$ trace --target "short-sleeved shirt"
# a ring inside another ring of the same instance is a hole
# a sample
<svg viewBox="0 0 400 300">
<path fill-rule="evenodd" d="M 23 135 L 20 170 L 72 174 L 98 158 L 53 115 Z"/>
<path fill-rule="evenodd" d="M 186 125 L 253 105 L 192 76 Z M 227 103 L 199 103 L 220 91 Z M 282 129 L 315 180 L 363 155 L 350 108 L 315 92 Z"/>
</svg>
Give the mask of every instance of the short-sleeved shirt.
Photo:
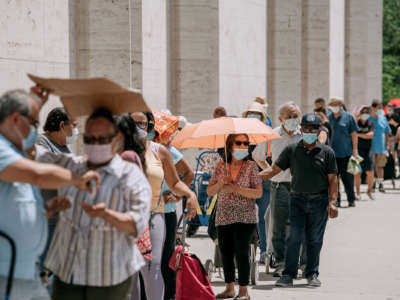
<svg viewBox="0 0 400 300">
<path fill-rule="evenodd" d="M 309 150 L 300 140 L 300 142 L 288 145 L 283 151 L 275 163 L 282 170 L 290 169 L 292 177 L 291 186 L 292 192 L 297 193 L 311 194 L 326 193 L 328 192 L 329 185 L 328 174 L 337 174 L 337 167 L 335 154 L 331 148 L 318 142 L 312 150 Z"/>
<path fill-rule="evenodd" d="M 47 221 L 43 201 L 40 195 L 39 189 L 27 183 L 0 181 L 0 197 L 1 201 L 0 218 L 0 230 L 4 232 L 12 238 L 16 244 L 17 252 L 17 256 L 14 277 L 21 279 L 35 279 L 35 265 L 46 244 L 47 236 Z M 0 172 L 16 161 L 24 158 L 25 154 L 16 148 L 10 141 L 0 134 Z M 11 249 L 7 241 L 0 238 L 0 276 L 7 276 L 11 260 Z"/>
<path fill-rule="evenodd" d="M 174 165 L 175 165 L 183 158 L 183 154 L 177 149 L 173 146 L 169 146 L 168 149 L 172 157 Z M 176 203 L 174 202 L 169 202 L 164 205 L 164 213 L 176 212 Z M 162 187 L 161 194 L 165 193 L 164 192 L 169 190 L 169 188 L 164 179 Z"/>
<path fill-rule="evenodd" d="M 388 122 L 393 119 L 395 122 L 399 124 L 400 122 L 400 118 L 397 114 L 394 114 L 390 115 L 386 115 L 387 122 Z M 396 136 L 398 128 L 399 128 L 399 126 L 395 126 L 390 124 L 389 125 L 391 129 L 391 132 L 392 136 Z"/>
<path fill-rule="evenodd" d="M 330 114 L 328 118 L 333 130 L 333 133 L 331 146 L 335 152 L 336 157 L 341 158 L 348 157 L 352 155 L 353 150 L 351 134 L 358 130 L 357 126 L 353 117 L 349 112 L 343 111 L 339 117 L 335 118 L 333 114 Z"/>
<path fill-rule="evenodd" d="M 375 124 L 375 130 L 374 135 L 372 141 L 372 152 L 377 154 L 382 153 L 380 154 L 386 153 L 386 134 L 390 132 L 391 132 L 391 130 L 385 116 L 378 116 L 378 118 L 374 118 L 371 116 L 369 120 Z"/>
<path fill-rule="evenodd" d="M 357 124 L 359 129 L 358 132 L 359 133 L 366 134 L 372 131 L 374 131 L 375 126 L 374 123 L 369 120 L 366 121 L 368 122 L 363 123 L 360 119 Z M 364 151 L 370 151 L 372 143 L 372 139 L 366 139 L 359 137 L 358 140 L 358 149 Z"/>
<path fill-rule="evenodd" d="M 258 223 L 256 211 L 256 199 L 251 199 L 235 193 L 228 193 L 221 191 L 218 194 L 218 198 L 216 216 L 216 226 L 233 224 L 234 223 L 242 223 L 253 224 Z M 257 165 L 254 161 L 247 160 L 243 162 L 243 165 L 234 183 L 243 188 L 254 188 L 262 183 L 261 177 L 257 174 L 259 173 Z M 210 187 L 223 179 L 226 174 L 226 166 L 224 161 L 219 161 L 209 182 Z"/>
</svg>

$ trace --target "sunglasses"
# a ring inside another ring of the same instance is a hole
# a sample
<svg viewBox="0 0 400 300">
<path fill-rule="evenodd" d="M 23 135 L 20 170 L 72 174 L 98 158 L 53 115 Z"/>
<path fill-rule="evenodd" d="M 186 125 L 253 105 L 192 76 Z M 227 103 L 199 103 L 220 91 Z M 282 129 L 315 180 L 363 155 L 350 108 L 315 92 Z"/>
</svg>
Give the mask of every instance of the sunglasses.
<svg viewBox="0 0 400 300">
<path fill-rule="evenodd" d="M 235 145 L 239 146 L 244 145 L 245 146 L 249 146 L 250 143 L 246 141 L 235 141 L 235 143 L 234 141 Z"/>
<path fill-rule="evenodd" d="M 114 135 L 106 137 L 99 137 L 87 136 L 83 136 L 83 140 L 85 144 L 94 145 L 94 144 L 98 144 L 103 145 L 111 143 L 114 138 L 115 138 L 116 134 L 114 134 Z"/>
</svg>

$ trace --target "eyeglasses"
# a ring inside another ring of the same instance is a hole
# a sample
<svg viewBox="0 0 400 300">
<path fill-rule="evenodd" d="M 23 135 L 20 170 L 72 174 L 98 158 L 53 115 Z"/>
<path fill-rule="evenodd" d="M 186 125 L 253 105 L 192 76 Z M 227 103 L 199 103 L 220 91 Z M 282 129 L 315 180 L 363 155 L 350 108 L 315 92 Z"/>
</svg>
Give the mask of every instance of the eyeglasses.
<svg viewBox="0 0 400 300">
<path fill-rule="evenodd" d="M 139 128 L 143 129 L 147 127 L 148 127 L 149 123 L 146 121 L 135 121 L 135 123 Z"/>
<path fill-rule="evenodd" d="M 249 146 L 250 143 L 246 141 L 235 141 L 235 143 L 234 141 L 235 145 L 239 146 L 244 145 L 245 146 Z"/>
<path fill-rule="evenodd" d="M 319 129 L 320 128 L 306 128 L 302 127 L 303 134 L 304 133 L 318 133 Z"/>
<path fill-rule="evenodd" d="M 91 145 L 98 144 L 103 145 L 111 143 L 114 138 L 115 138 L 116 134 L 114 134 L 114 135 L 106 137 L 101 137 L 87 136 L 83 136 L 83 140 L 85 144 L 89 144 Z"/>
<path fill-rule="evenodd" d="M 35 120 L 35 119 L 28 115 L 21 115 L 23 116 L 29 120 L 29 123 L 37 129 L 38 129 L 39 125 L 39 121 Z"/>
</svg>

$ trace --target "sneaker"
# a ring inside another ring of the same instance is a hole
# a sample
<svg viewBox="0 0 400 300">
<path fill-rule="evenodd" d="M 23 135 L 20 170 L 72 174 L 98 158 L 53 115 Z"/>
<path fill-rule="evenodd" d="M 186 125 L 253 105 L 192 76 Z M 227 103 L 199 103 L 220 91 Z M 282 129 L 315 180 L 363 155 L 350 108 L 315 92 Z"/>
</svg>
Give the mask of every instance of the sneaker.
<svg viewBox="0 0 400 300">
<path fill-rule="evenodd" d="M 282 275 L 282 273 L 284 269 L 284 265 L 285 264 L 281 263 L 280 264 L 279 263 L 273 273 L 273 277 L 281 277 Z"/>
<path fill-rule="evenodd" d="M 375 198 L 373 194 L 371 193 L 367 193 L 368 196 L 370 200 L 375 200 Z"/>
<path fill-rule="evenodd" d="M 314 287 L 319 287 L 321 286 L 321 282 L 318 278 L 316 274 L 314 274 L 310 276 L 307 279 L 308 285 Z"/>
<path fill-rule="evenodd" d="M 289 275 L 283 275 L 275 284 L 275 286 L 280 287 L 293 287 L 293 278 Z"/>
<path fill-rule="evenodd" d="M 362 195 L 361 194 L 357 194 L 355 198 L 356 201 L 362 201 Z"/>
<path fill-rule="evenodd" d="M 348 206 L 351 207 L 355 207 L 356 205 L 354 201 L 353 202 L 349 202 Z"/>
<path fill-rule="evenodd" d="M 379 186 L 379 192 L 384 193 L 385 193 L 385 190 L 383 185 L 382 182 Z"/>
<path fill-rule="evenodd" d="M 260 253 L 259 264 L 264 265 L 266 262 L 267 258 L 267 254 L 266 252 L 262 252 Z"/>
<path fill-rule="evenodd" d="M 335 206 L 339 208 L 340 208 L 340 201 L 336 200 L 334 203 Z"/>
</svg>

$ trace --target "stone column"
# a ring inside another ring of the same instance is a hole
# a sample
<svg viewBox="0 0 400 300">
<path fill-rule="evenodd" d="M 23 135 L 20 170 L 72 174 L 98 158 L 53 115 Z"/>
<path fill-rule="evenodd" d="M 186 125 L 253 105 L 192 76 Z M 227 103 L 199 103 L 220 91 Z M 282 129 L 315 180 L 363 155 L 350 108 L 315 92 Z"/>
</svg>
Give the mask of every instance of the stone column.
<svg viewBox="0 0 400 300">
<path fill-rule="evenodd" d="M 367 41 L 368 19 L 367 17 L 368 1 L 362 0 L 347 0 L 346 3 L 346 49 L 345 88 L 345 102 L 350 110 L 355 106 L 362 104 L 370 104 L 371 100 L 367 98 Z"/>
<path fill-rule="evenodd" d="M 169 1 L 161 0 L 154 0 L 150 1 L 142 1 L 142 34 L 143 56 L 143 67 L 142 71 L 143 81 L 143 94 L 148 104 L 155 108 L 160 109 L 168 107 L 170 90 L 169 83 L 169 24 L 168 9 Z"/>
<path fill-rule="evenodd" d="M 383 8 L 383 1 L 379 0 L 368 0 L 367 2 L 368 6 L 366 14 L 367 18 L 367 41 L 366 45 L 367 57 L 367 87 L 366 92 L 367 94 L 366 99 L 369 105 L 373 99 L 378 99 L 382 100 L 382 40 L 383 34 L 382 30 Z"/>
<path fill-rule="evenodd" d="M 267 39 L 268 48 L 267 51 L 268 56 L 267 67 L 268 67 L 267 74 L 268 83 L 267 98 L 269 105 L 269 112 L 274 126 L 278 121 L 278 109 L 281 104 L 288 101 L 294 101 L 301 106 L 302 86 L 302 18 L 302 0 L 272 0 L 268 2 L 267 13 L 268 24 Z"/>
<path fill-rule="evenodd" d="M 314 100 L 319 97 L 329 98 L 329 77 L 330 73 L 329 68 L 329 47 L 330 43 L 329 30 L 329 14 L 330 0 L 303 0 L 303 5 L 302 9 L 303 13 L 302 36 L 302 56 L 301 60 L 302 70 L 301 105 L 303 113 L 312 112 L 314 107 Z"/>
<path fill-rule="evenodd" d="M 211 118 L 213 109 L 218 105 L 218 93 L 219 87 L 218 72 L 219 68 L 218 51 L 219 28 L 218 23 L 219 17 L 218 13 L 219 9 L 218 1 L 212 0 L 193 1 L 191 0 L 172 0 L 170 8 L 170 66 L 171 88 L 171 101 L 169 107 L 174 114 L 186 116 L 191 122 L 196 122 L 202 120 Z"/>
<path fill-rule="evenodd" d="M 344 99 L 344 92 L 345 58 L 345 0 L 332 0 L 330 3 L 330 45 L 329 49 L 330 53 L 330 76 L 329 81 L 330 87 L 329 94 L 329 98 L 335 97 L 339 97 Z"/>
<path fill-rule="evenodd" d="M 258 96 L 262 97 L 266 96 L 266 5 L 266 0 L 219 0 L 219 22 L 220 26 L 219 39 L 220 44 L 219 49 L 220 72 L 219 77 L 220 87 L 219 96 L 220 104 L 228 109 L 228 114 L 241 116 L 242 112 L 246 109 L 249 102 Z"/>
</svg>

